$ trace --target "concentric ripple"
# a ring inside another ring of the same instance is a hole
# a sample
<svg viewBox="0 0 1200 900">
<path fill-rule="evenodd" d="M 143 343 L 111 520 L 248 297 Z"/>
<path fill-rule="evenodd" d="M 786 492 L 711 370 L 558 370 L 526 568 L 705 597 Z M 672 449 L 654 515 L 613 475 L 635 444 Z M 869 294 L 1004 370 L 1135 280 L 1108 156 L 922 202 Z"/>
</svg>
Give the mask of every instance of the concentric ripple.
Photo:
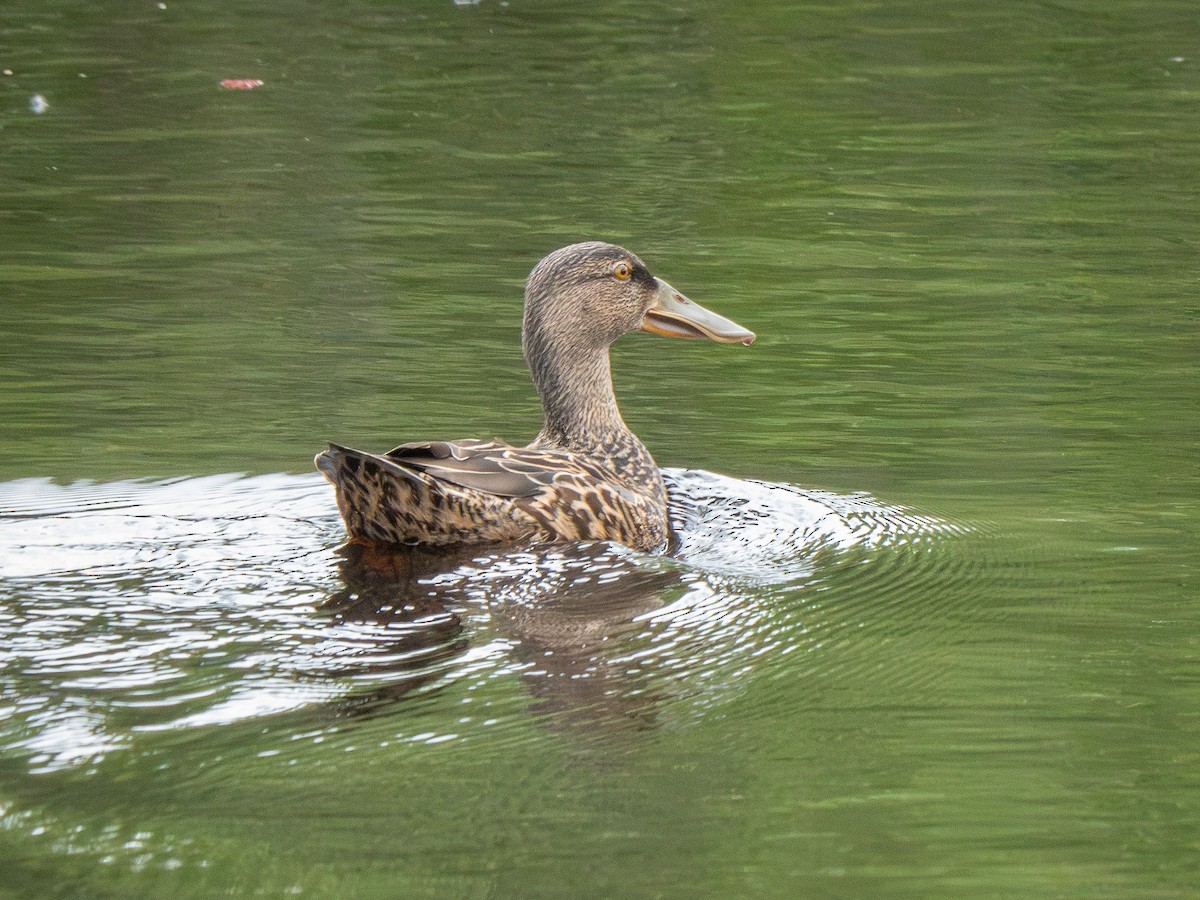
<svg viewBox="0 0 1200 900">
<path fill-rule="evenodd" d="M 883 605 L 918 592 L 923 581 L 956 569 L 936 548 L 963 529 L 861 496 L 844 496 L 687 470 L 666 471 L 678 544 L 668 556 L 649 556 L 606 544 L 458 551 L 340 549 L 342 530 L 328 486 L 316 476 L 236 476 L 61 486 L 39 479 L 0 484 L 0 759 L 34 772 L 93 766 L 116 753 L 150 749 L 183 729 L 239 727 L 286 713 L 297 717 L 289 739 L 375 718 L 405 698 L 427 697 L 421 723 L 387 720 L 388 737 L 437 743 L 471 739 L 518 740 L 530 718 L 554 729 L 607 735 L 706 714 L 789 653 L 827 641 L 840 605 L 870 593 Z M 932 612 L 916 607 L 913 622 Z"/>
</svg>

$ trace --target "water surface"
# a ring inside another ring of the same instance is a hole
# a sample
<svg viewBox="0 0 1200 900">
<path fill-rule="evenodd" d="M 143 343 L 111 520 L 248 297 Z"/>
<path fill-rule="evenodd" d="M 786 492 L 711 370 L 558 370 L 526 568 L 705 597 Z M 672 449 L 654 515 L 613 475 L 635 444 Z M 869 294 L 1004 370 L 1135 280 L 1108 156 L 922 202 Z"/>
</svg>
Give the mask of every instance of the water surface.
<svg viewBox="0 0 1200 900">
<path fill-rule="evenodd" d="M 15 896 L 923 896 L 1177 897 L 1195 892 L 1200 855 L 1197 385 L 1200 33 L 1191 4 L 784 4 L 537 3 L 129 4 L 13 2 L 0 25 L 0 129 L 0 893 Z M 519 353 L 521 280 L 543 253 L 583 237 L 623 242 L 681 290 L 760 334 L 749 350 L 631 336 L 613 354 L 621 409 L 670 476 L 680 551 L 660 558 L 599 546 L 377 557 L 345 552 L 331 493 L 308 462 L 327 438 L 375 450 L 420 437 L 532 437 L 539 414 Z M 261 78 L 255 91 L 222 90 L 225 78 Z"/>
</svg>

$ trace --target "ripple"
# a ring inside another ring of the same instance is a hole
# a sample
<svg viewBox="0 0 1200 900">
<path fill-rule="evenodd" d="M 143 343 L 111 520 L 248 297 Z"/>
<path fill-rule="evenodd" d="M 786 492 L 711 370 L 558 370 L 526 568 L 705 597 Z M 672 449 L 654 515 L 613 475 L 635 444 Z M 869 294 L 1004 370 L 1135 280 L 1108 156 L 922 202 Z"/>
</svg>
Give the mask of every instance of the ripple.
<svg viewBox="0 0 1200 900">
<path fill-rule="evenodd" d="M 832 552 L 857 548 L 907 544 L 965 532 L 965 528 L 897 506 L 884 504 L 864 494 L 842 495 L 758 481 L 744 481 L 699 470 L 664 469 L 672 500 L 673 524 L 679 540 L 677 555 L 698 567 L 761 583 L 780 583 L 810 576 L 817 561 Z"/>
<path fill-rule="evenodd" d="M 62 485 L 36 479 L 0 484 L 0 665 L 4 673 L 0 754 L 38 772 L 94 765 L 111 755 L 197 728 L 231 729 L 292 715 L 278 754 L 299 735 L 319 735 L 319 753 L 329 753 L 329 729 L 380 728 L 377 738 L 433 746 L 465 740 L 528 740 L 528 722 L 601 740 L 704 714 L 742 692 L 748 679 L 794 651 L 822 646 L 850 620 L 841 612 L 869 594 L 876 606 L 902 602 L 933 580 L 971 579 L 974 572 L 937 548 L 966 529 L 861 495 L 845 496 L 688 470 L 665 470 L 678 544 L 669 556 L 650 556 L 605 543 L 438 552 L 412 548 L 384 551 L 346 546 L 329 487 L 317 476 L 238 476 Z M 369 724 L 404 699 L 410 708 L 423 697 L 430 703 L 421 719 Z M 932 613 L 928 605 L 890 615 L 891 627 L 916 628 Z"/>
</svg>

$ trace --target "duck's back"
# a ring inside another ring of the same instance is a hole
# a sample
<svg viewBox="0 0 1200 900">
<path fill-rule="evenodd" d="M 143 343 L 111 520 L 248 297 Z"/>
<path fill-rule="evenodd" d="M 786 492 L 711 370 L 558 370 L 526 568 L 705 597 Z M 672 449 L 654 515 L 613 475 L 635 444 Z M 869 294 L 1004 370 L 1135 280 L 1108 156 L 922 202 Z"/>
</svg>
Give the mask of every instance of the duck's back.
<svg viewBox="0 0 1200 900">
<path fill-rule="evenodd" d="M 669 529 L 660 479 L 643 491 L 624 484 L 604 465 L 564 450 L 535 446 L 520 448 L 498 442 L 466 440 L 409 443 L 379 456 L 335 445 L 315 458 L 318 467 L 336 487 L 338 505 L 351 537 L 382 543 L 416 543 L 438 545 L 490 542 L 612 540 L 640 550 L 660 549 L 668 540 Z"/>
</svg>

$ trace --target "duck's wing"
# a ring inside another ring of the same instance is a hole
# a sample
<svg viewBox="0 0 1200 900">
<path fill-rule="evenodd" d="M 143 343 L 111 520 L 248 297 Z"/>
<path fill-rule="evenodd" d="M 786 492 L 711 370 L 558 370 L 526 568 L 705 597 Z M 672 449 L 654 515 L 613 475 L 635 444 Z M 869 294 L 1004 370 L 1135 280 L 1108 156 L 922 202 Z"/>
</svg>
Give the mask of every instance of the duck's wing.
<svg viewBox="0 0 1200 900">
<path fill-rule="evenodd" d="M 534 526 L 527 516 L 514 515 L 511 498 L 467 488 L 423 470 L 419 453 L 406 460 L 402 447 L 398 456 L 369 453 L 330 443 L 329 449 L 317 455 L 315 465 L 336 488 L 337 502 L 347 529 L 352 538 L 391 544 L 412 543 L 439 545 L 514 541 L 533 535 Z"/>
<path fill-rule="evenodd" d="M 447 483 L 480 503 L 487 498 L 505 503 L 511 515 L 534 525 L 537 539 L 613 540 L 642 549 L 661 547 L 669 537 L 665 507 L 646 494 L 640 494 L 621 484 L 612 473 L 592 460 L 569 451 L 531 447 L 520 448 L 497 442 L 467 440 L 448 442 L 421 442 L 402 445 L 389 452 L 385 457 L 443 485 Z"/>
<path fill-rule="evenodd" d="M 316 465 L 336 487 L 339 507 L 351 536 L 386 543 L 448 544 L 532 540 L 615 540 L 637 548 L 654 548 L 667 540 L 665 514 L 656 509 L 651 498 L 639 495 L 613 481 L 612 474 L 586 459 L 565 451 L 516 447 L 496 441 L 465 440 L 417 442 L 402 445 L 385 454 L 371 454 L 335 445 L 317 456 Z"/>
<path fill-rule="evenodd" d="M 405 443 L 384 455 L 399 465 L 425 473 L 433 478 L 498 497 L 513 498 L 527 498 L 535 496 L 565 479 L 603 479 L 605 475 L 595 467 L 564 453 L 516 447 L 497 441 L 462 440 Z"/>
</svg>

